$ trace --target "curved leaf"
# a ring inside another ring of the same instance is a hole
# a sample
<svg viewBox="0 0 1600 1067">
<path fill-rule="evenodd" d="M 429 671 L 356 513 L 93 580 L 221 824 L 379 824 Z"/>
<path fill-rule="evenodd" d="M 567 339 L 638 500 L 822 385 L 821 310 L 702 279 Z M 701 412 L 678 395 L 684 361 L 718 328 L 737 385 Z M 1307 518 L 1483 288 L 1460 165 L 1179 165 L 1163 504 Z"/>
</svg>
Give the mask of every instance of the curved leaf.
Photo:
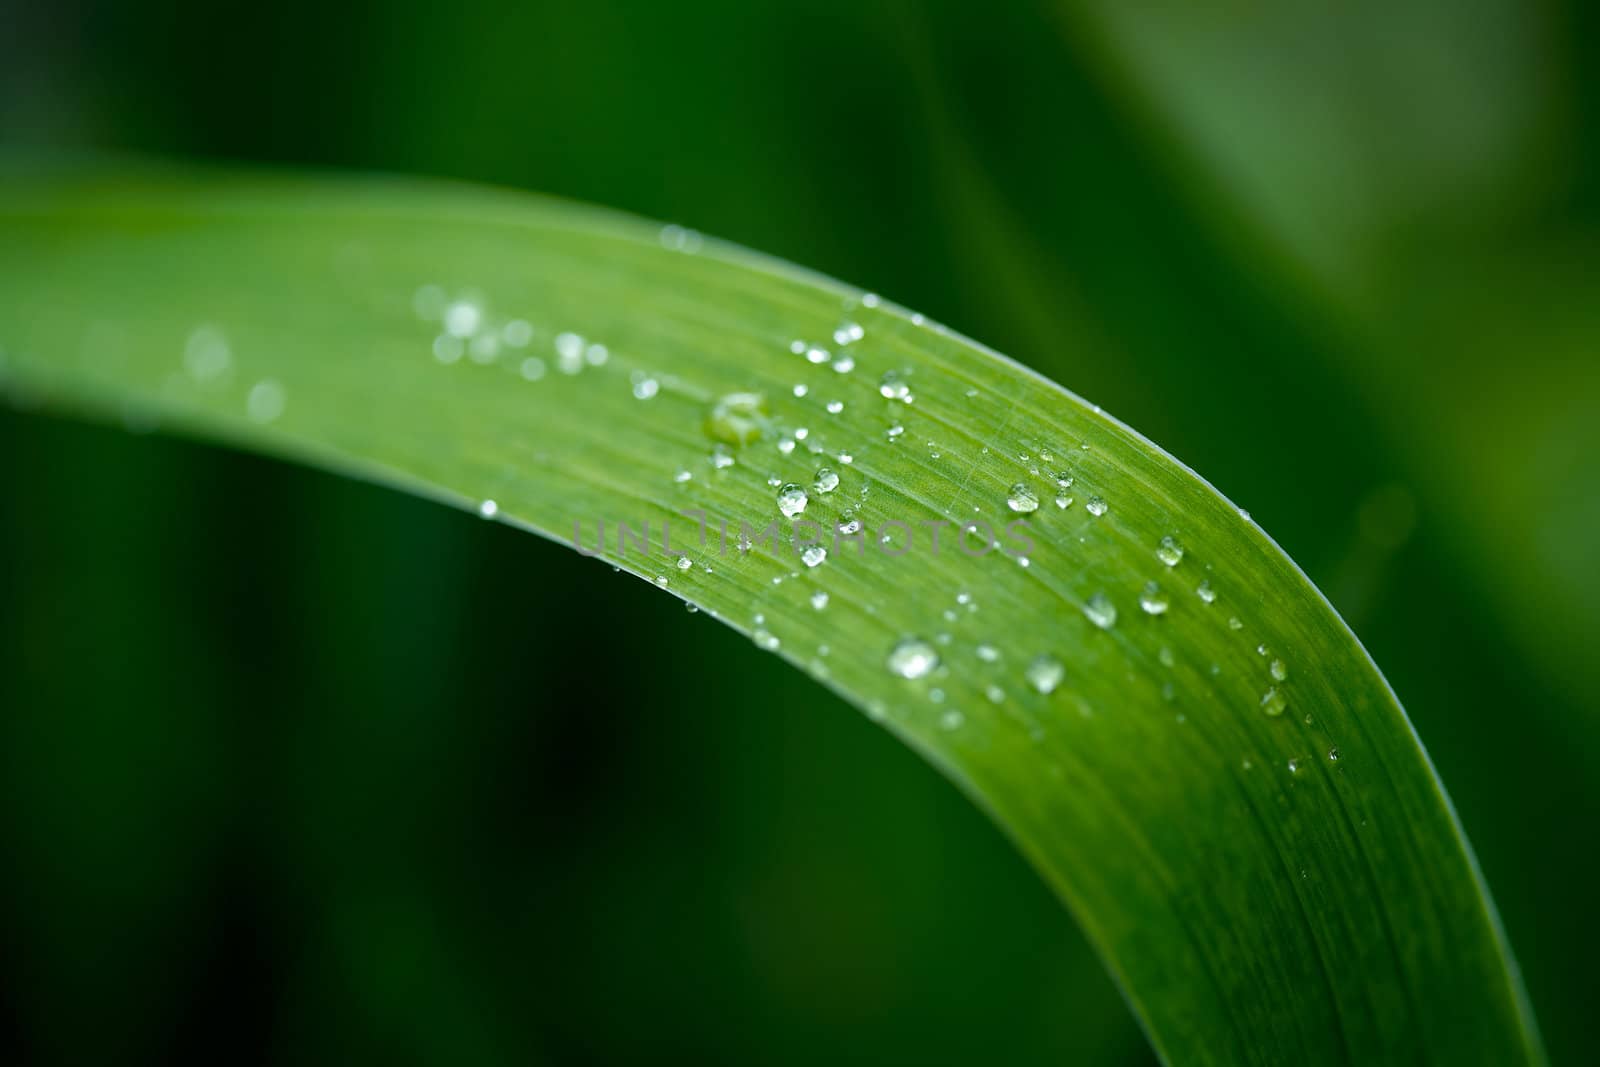
<svg viewBox="0 0 1600 1067">
<path fill-rule="evenodd" d="M 304 460 L 427 494 L 592 550 L 603 523 L 606 558 L 732 624 L 864 709 L 957 781 L 1025 852 L 1080 920 L 1167 1061 L 1537 1063 L 1542 1055 L 1507 945 L 1449 803 L 1392 692 L 1334 610 L 1262 531 L 1196 475 L 1123 425 L 1014 363 L 875 297 L 685 231 L 533 197 L 389 180 L 48 171 L 13 175 L 0 219 L 0 370 L 17 402 L 90 410 Z M 743 545 L 742 526 L 758 534 L 786 508 L 820 527 Z M 647 548 L 617 540 L 618 523 L 649 530 Z M 826 558 L 799 551 L 817 533 Z"/>
</svg>

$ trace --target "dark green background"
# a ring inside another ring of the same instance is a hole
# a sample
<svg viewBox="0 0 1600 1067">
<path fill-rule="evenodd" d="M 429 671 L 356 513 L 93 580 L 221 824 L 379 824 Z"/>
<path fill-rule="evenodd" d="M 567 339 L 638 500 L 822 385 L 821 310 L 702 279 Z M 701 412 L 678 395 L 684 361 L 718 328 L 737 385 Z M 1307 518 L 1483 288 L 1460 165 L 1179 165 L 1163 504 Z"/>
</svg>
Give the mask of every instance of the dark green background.
<svg viewBox="0 0 1600 1067">
<path fill-rule="evenodd" d="M 1115 4 L 716 3 L 140 5 L 108 1 L 0 8 L 0 137 L 10 149 L 106 150 L 442 175 L 553 192 L 684 223 L 875 289 L 1024 360 L 1131 422 L 1247 507 L 1340 606 L 1398 690 L 1455 799 L 1518 951 L 1554 1059 L 1583 1062 L 1600 925 L 1593 903 L 1600 744 L 1600 478 L 1600 83 L 1584 52 L 1600 34 L 1591 4 L 1571 3 L 1234 4 L 1104 20 Z M 1145 1062 L 1143 1038 L 1065 913 L 969 803 L 864 718 L 717 625 L 556 546 L 377 489 L 194 445 L 5 410 L 0 429 L 0 1039 L 35 1062 L 162 1062 L 188 1052 L 237 1062 L 624 1063 Z"/>
</svg>

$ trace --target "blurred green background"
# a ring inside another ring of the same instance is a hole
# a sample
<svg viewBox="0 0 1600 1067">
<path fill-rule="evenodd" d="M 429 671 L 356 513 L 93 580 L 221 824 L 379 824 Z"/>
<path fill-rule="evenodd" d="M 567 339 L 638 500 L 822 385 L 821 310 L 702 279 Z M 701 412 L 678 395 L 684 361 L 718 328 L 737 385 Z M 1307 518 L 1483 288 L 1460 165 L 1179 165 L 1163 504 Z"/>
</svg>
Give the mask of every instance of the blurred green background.
<svg viewBox="0 0 1600 1067">
<path fill-rule="evenodd" d="M 1600 74 L 1589 60 L 1600 9 L 1581 0 L 1156 3 L 453 3 L 12 3 L 0 9 L 0 140 L 8 150 L 128 151 L 244 162 L 432 174 L 554 192 L 686 224 L 867 286 L 1016 356 L 1126 419 L 1246 506 L 1337 603 L 1396 687 L 1453 796 L 1499 903 L 1556 1063 L 1585 1061 L 1600 930 L 1595 898 L 1600 712 Z M 192 1053 L 242 1063 L 1143 1063 L 1151 1053 L 1068 916 L 966 800 L 864 718 L 717 625 L 558 547 L 418 501 L 248 456 L 4 409 L 0 440 L 0 1043 L 18 1063 L 166 1062 Z"/>
</svg>

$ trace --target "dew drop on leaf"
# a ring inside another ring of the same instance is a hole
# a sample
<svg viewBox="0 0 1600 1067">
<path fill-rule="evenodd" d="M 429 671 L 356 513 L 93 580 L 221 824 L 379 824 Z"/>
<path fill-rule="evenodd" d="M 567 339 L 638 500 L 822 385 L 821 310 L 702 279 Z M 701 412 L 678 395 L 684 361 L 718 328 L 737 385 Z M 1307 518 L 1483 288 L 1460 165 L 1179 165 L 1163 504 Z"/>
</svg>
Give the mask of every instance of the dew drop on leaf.
<svg viewBox="0 0 1600 1067">
<path fill-rule="evenodd" d="M 1016 483 L 1011 487 L 1007 499 L 1007 505 L 1013 512 L 1028 513 L 1035 511 L 1039 505 L 1038 497 L 1031 488 L 1022 483 Z"/>
<path fill-rule="evenodd" d="M 1060 661 L 1049 655 L 1040 655 L 1030 662 L 1025 671 L 1025 677 L 1031 687 L 1041 694 L 1050 694 L 1061 684 L 1065 677 L 1065 670 Z"/>
<path fill-rule="evenodd" d="M 797 484 L 789 483 L 782 486 L 777 497 L 778 508 L 783 515 L 788 518 L 793 518 L 804 512 L 809 501 L 805 490 Z"/>
<path fill-rule="evenodd" d="M 1103 630 L 1110 630 L 1115 624 L 1118 617 L 1117 610 L 1105 593 L 1096 593 L 1083 606 L 1083 613 L 1094 625 Z"/>
<path fill-rule="evenodd" d="M 927 641 L 914 637 L 906 637 L 896 644 L 887 658 L 887 666 L 893 674 L 906 679 L 918 679 L 926 676 L 938 667 L 940 660 L 936 649 Z"/>
<path fill-rule="evenodd" d="M 1156 550 L 1156 556 L 1164 564 L 1169 567 L 1175 567 L 1182 559 L 1184 555 L 1184 547 L 1171 536 L 1165 536 L 1162 540 Z"/>
</svg>

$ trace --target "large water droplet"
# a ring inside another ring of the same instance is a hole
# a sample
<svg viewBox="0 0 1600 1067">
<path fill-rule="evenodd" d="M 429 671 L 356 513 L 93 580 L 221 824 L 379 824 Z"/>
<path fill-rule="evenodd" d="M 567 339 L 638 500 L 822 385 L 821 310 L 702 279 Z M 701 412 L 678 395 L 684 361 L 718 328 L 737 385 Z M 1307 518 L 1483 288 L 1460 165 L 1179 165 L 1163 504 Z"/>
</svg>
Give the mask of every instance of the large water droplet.
<svg viewBox="0 0 1600 1067">
<path fill-rule="evenodd" d="M 827 559 L 827 550 L 820 545 L 809 545 L 801 553 L 802 562 L 809 568 L 815 568 Z"/>
<path fill-rule="evenodd" d="M 1011 487 L 1007 499 L 1007 505 L 1013 512 L 1028 513 L 1035 511 L 1039 505 L 1039 500 L 1033 490 L 1023 483 L 1016 483 Z"/>
<path fill-rule="evenodd" d="M 1118 615 L 1117 610 L 1105 593 L 1096 593 L 1083 606 L 1083 613 L 1094 625 L 1104 630 L 1109 630 L 1115 625 Z"/>
<path fill-rule="evenodd" d="M 1030 686 L 1042 694 L 1050 694 L 1061 684 L 1065 677 L 1065 669 L 1060 661 L 1047 654 L 1038 656 L 1030 662 L 1025 671 L 1025 676 Z"/>
<path fill-rule="evenodd" d="M 1086 502 L 1085 507 L 1094 517 L 1100 517 L 1107 513 L 1108 509 L 1108 505 L 1101 496 L 1091 496 Z"/>
<path fill-rule="evenodd" d="M 714 404 L 705 424 L 706 433 L 715 440 L 738 446 L 746 445 L 760 438 L 768 423 L 765 398 L 757 393 L 741 392 L 724 395 Z"/>
<path fill-rule="evenodd" d="M 781 487 L 777 497 L 778 508 L 783 515 L 788 518 L 793 518 L 804 511 L 809 501 L 805 490 L 797 484 L 789 483 Z"/>
<path fill-rule="evenodd" d="M 1165 536 L 1156 550 L 1156 556 L 1164 564 L 1169 567 L 1175 567 L 1182 559 L 1184 555 L 1184 547 L 1171 536 Z"/>
<path fill-rule="evenodd" d="M 938 667 L 940 660 L 937 652 L 933 645 L 926 641 L 915 637 L 906 637 L 895 645 L 887 659 L 887 665 L 892 673 L 907 679 L 916 679 L 926 676 Z"/>
</svg>

